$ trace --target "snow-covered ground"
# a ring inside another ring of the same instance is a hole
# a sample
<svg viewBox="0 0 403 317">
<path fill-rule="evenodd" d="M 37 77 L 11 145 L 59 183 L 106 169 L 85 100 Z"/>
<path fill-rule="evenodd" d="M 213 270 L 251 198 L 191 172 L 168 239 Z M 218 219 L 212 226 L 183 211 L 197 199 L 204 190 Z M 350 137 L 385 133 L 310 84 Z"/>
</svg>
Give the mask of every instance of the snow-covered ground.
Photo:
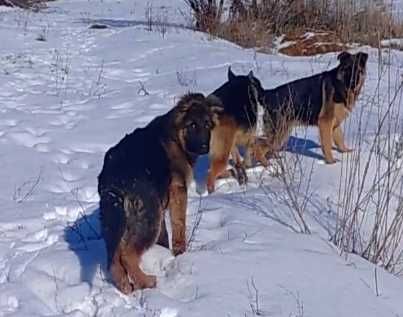
<svg viewBox="0 0 403 317">
<path fill-rule="evenodd" d="M 158 288 L 123 297 L 109 282 L 103 270 L 106 258 L 103 240 L 99 237 L 97 179 L 105 151 L 127 133 L 148 123 L 152 118 L 173 106 L 178 96 L 190 90 L 209 93 L 225 81 L 227 68 L 231 64 L 236 73 L 246 73 L 252 68 L 267 88 L 328 68 L 336 63 L 335 54 L 309 58 L 291 58 L 283 56 L 259 54 L 187 29 L 188 15 L 182 1 L 84 0 L 50 2 L 49 9 L 38 13 L 15 10 L 0 13 L 0 316 L 151 316 L 172 317 L 215 316 L 382 317 L 403 316 L 403 280 L 377 268 L 378 293 L 375 286 L 374 265 L 354 256 L 340 257 L 339 252 L 328 240 L 327 230 L 334 225 L 335 213 L 333 207 L 342 163 L 331 166 L 322 164 L 316 128 L 307 129 L 308 146 L 301 151 L 305 166 L 313 166 L 311 193 L 307 216 L 312 235 L 296 234 L 286 226 L 292 222 L 283 201 L 276 194 L 283 190 L 277 178 L 257 168 L 250 172 L 250 184 L 242 189 L 233 181 L 221 182 L 215 195 L 200 197 L 196 191 L 202 191 L 206 160 L 201 160 L 196 173 L 198 184 L 190 189 L 188 233 L 193 238 L 189 251 L 174 259 L 168 250 L 155 246 L 144 256 L 144 268 L 158 275 Z M 357 108 L 348 121 L 347 139 L 351 141 L 359 132 L 356 123 L 362 111 L 368 119 L 376 115 L 365 111 L 367 102 L 374 94 L 379 79 L 376 51 L 363 48 L 370 53 L 367 83 Z M 393 52 L 391 77 L 400 77 L 403 55 Z M 379 100 L 387 100 L 387 81 L 382 79 Z M 155 25 L 148 31 L 146 12 L 151 12 Z M 89 29 L 92 23 L 107 25 L 107 29 Z M 369 125 L 367 133 L 369 140 L 377 127 Z M 347 155 L 336 154 L 340 160 L 346 159 Z"/>
</svg>

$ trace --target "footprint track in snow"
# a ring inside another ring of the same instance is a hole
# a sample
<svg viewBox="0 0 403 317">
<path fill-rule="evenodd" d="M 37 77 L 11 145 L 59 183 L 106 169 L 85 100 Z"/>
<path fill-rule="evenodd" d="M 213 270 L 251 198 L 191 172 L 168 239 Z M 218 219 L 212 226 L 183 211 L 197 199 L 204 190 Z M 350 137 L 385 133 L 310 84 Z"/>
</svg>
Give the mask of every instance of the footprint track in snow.
<svg viewBox="0 0 403 317">
<path fill-rule="evenodd" d="M 47 150 L 45 146 L 47 144 L 52 140 L 48 137 L 44 136 L 38 136 L 28 131 L 21 131 L 19 132 L 12 132 L 7 134 L 7 136 L 17 144 L 20 145 L 31 148 L 34 148 L 41 151 L 45 150 L 46 151 Z"/>
<path fill-rule="evenodd" d="M 76 127 L 79 122 L 80 121 L 85 117 L 81 115 L 79 115 L 74 111 L 69 111 L 64 114 L 60 115 L 55 119 L 51 121 L 50 120 L 50 125 L 57 127 L 61 126 L 66 129 L 72 129 Z"/>
<path fill-rule="evenodd" d="M 56 153 L 58 154 L 54 154 L 52 158 L 52 161 L 57 164 L 61 164 L 65 165 L 70 163 L 69 162 L 71 161 L 71 158 L 67 155 L 63 153 Z"/>
<path fill-rule="evenodd" d="M 43 219 L 47 221 L 61 220 L 64 221 L 73 221 L 77 220 L 77 219 L 82 212 L 82 210 L 81 206 L 77 205 L 75 206 L 55 206 L 54 211 L 45 212 L 43 215 Z"/>
<path fill-rule="evenodd" d="M 19 121 L 15 119 L 4 119 L 0 120 L 0 125 L 9 128 L 17 126 L 19 123 Z"/>
</svg>

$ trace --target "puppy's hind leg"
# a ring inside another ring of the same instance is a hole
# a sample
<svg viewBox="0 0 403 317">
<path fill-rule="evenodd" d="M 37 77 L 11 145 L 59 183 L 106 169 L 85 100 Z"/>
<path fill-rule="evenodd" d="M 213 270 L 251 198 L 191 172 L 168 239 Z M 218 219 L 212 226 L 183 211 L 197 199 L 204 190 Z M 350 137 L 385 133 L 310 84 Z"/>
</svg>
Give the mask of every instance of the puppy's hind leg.
<svg viewBox="0 0 403 317">
<path fill-rule="evenodd" d="M 126 229 L 121 241 L 121 253 L 122 263 L 134 285 L 135 289 L 152 288 L 156 286 L 156 277 L 152 275 L 147 275 L 140 269 L 139 264 L 143 253 L 148 249 L 157 241 L 160 231 L 162 216 L 161 209 L 158 200 L 158 196 L 154 193 L 151 185 L 147 183 L 137 183 L 134 193 L 128 194 L 125 196 L 123 204 L 126 217 Z"/>
<path fill-rule="evenodd" d="M 132 245 L 128 245 L 122 249 L 122 263 L 135 286 L 135 289 L 154 288 L 156 285 L 156 276 L 152 275 L 148 275 L 143 272 L 139 266 L 141 258 L 141 253 Z"/>
<path fill-rule="evenodd" d="M 118 249 L 115 253 L 112 260 L 110 267 L 110 271 L 112 279 L 116 287 L 123 293 L 127 295 L 133 292 L 134 288 L 129 279 L 128 274 L 125 268 L 122 263 L 122 260 L 120 247 L 118 247 Z"/>
<path fill-rule="evenodd" d="M 110 191 L 105 190 L 101 195 L 100 205 L 101 213 L 101 217 L 100 217 L 107 254 L 108 269 L 114 284 L 122 293 L 127 294 L 131 293 L 134 289 L 129 279 L 128 274 L 122 263 L 121 249 L 122 237 L 125 230 L 125 214 L 117 195 Z"/>
</svg>

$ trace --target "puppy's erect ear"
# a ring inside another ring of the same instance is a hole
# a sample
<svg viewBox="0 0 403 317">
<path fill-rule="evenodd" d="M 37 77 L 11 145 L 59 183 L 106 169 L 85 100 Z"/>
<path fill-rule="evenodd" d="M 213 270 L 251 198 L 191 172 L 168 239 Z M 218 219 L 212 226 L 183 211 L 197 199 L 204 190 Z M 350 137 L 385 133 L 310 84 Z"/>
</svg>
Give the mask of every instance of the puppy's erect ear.
<svg viewBox="0 0 403 317">
<path fill-rule="evenodd" d="M 349 52 L 344 51 L 340 53 L 337 57 L 337 58 L 340 62 L 341 63 L 342 63 L 352 56 Z"/>
<path fill-rule="evenodd" d="M 252 70 L 248 73 L 248 77 L 250 81 L 252 81 L 254 77 L 254 74 Z"/>
<path fill-rule="evenodd" d="M 200 102 L 204 101 L 205 98 L 203 94 L 199 93 L 188 93 L 184 95 L 183 95 L 177 104 L 178 111 L 181 112 L 187 112 L 192 102 L 192 100 L 196 100 Z"/>
<path fill-rule="evenodd" d="M 228 71 L 228 80 L 230 81 L 234 79 L 235 79 L 236 75 L 232 72 L 231 67 L 232 66 L 229 66 Z"/>
</svg>

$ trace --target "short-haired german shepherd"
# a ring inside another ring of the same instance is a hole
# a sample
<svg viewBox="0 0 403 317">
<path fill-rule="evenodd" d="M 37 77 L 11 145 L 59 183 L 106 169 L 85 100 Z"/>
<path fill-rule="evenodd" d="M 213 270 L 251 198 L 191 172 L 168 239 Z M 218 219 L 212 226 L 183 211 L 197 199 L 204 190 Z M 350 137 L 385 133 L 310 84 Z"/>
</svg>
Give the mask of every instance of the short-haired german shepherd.
<svg viewBox="0 0 403 317">
<path fill-rule="evenodd" d="M 219 122 L 212 132 L 212 138 L 210 150 L 210 167 L 207 180 L 207 187 L 209 194 L 215 190 L 215 182 L 218 177 L 225 174 L 230 154 L 239 145 L 249 147 L 255 142 L 257 121 L 258 105 L 264 101 L 264 91 L 259 80 L 254 75 L 252 71 L 247 75 L 235 75 L 229 67 L 228 72 L 228 81 L 213 92 L 210 96 L 218 99 L 221 104 L 223 110 L 219 117 Z M 244 168 L 241 164 L 240 160 L 234 155 L 238 181 L 241 183 L 246 181 L 246 174 Z"/>
<path fill-rule="evenodd" d="M 265 90 L 265 108 L 264 123 L 266 136 L 268 137 L 268 143 L 274 152 L 279 150 L 287 139 L 293 124 L 310 125 L 317 125 L 319 128 L 321 145 L 326 163 L 332 164 L 336 162 L 331 152 L 333 141 L 339 151 L 344 152 L 352 151 L 345 144 L 341 124 L 352 110 L 362 88 L 365 79 L 368 54 L 361 52 L 354 54 L 343 52 L 338 55 L 339 65 L 333 69 L 308 77 L 293 81 L 273 89 Z"/>
<path fill-rule="evenodd" d="M 172 246 L 174 256 L 186 251 L 186 233 L 187 186 L 192 177 L 192 168 L 198 155 L 209 153 L 211 131 L 217 119 L 214 111 L 218 111 L 210 98 L 206 98 L 201 94 L 192 93 L 182 97 L 174 108 L 167 113 L 155 118 L 146 127 L 137 129 L 123 138 L 119 143 L 107 151 L 99 178 L 98 190 L 100 197 L 101 222 L 107 251 L 109 269 L 114 283 L 121 292 L 127 294 L 137 289 L 155 287 L 157 277 L 147 275 L 140 269 L 139 264 L 142 254 L 156 242 L 169 248 L 164 216 L 164 210 L 169 207 L 172 229 Z"/>
</svg>

